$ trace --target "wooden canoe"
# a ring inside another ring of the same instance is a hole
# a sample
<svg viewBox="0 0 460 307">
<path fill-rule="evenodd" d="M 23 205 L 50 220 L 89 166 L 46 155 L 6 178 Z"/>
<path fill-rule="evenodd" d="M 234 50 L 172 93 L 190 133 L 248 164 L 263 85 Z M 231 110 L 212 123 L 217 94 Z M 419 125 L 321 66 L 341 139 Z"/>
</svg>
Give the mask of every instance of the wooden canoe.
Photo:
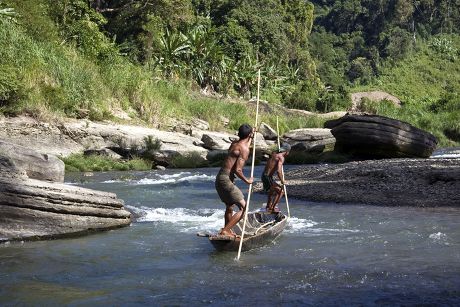
<svg viewBox="0 0 460 307">
<path fill-rule="evenodd" d="M 287 217 L 280 212 L 268 213 L 264 211 L 257 211 L 248 213 L 242 248 L 242 252 L 263 246 L 273 241 L 283 231 L 287 224 Z M 241 230 L 243 226 L 243 218 L 233 229 L 235 233 L 240 235 L 236 237 L 232 236 L 225 236 L 216 234 L 202 233 L 198 233 L 197 236 L 207 237 L 215 248 L 220 251 L 238 251 L 240 242 Z"/>
</svg>

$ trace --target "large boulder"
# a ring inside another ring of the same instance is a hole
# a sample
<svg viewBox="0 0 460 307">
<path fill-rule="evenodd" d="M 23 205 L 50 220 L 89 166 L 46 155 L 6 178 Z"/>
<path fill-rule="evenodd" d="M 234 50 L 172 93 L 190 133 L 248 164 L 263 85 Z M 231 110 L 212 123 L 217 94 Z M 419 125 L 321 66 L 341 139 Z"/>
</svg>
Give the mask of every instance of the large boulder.
<svg viewBox="0 0 460 307">
<path fill-rule="evenodd" d="M 278 135 L 276 131 L 266 123 L 262 122 L 259 126 L 259 130 L 258 130 L 263 136 L 265 140 L 277 140 Z"/>
<path fill-rule="evenodd" d="M 46 182 L 15 175 L 9 175 L 1 174 L 0 179 L 0 241 L 23 240 L 55 238 L 127 226 L 131 223 L 130 213 L 123 208 L 123 201 L 117 198 L 115 194 L 86 189 L 59 183 Z"/>
<path fill-rule="evenodd" d="M 0 139 L 0 156 L 9 159 L 15 166 L 17 168 L 24 171 L 29 178 L 59 182 L 63 182 L 64 180 L 65 165 L 62 161 L 53 155 L 41 154 L 36 151 L 24 146 L 17 145 Z"/>
<path fill-rule="evenodd" d="M 131 221 L 130 213 L 123 208 L 123 201 L 117 198 L 115 194 L 86 189 L 55 182 L 38 180 L 29 178 L 29 174 L 34 177 L 43 177 L 36 174 L 41 174 L 36 165 L 32 173 L 17 157 L 6 152 L 0 154 L 0 241 L 23 240 L 54 238 L 85 233 L 98 230 L 110 229 L 129 225 Z M 30 149 L 27 154 L 32 157 L 41 156 Z M 43 160 L 41 165 L 45 170 L 48 166 Z M 7 145 L 17 149 L 15 145 Z"/>
<path fill-rule="evenodd" d="M 371 158 L 375 157 L 379 158 L 384 157 L 388 158 L 405 157 L 430 157 L 437 144 L 437 139 L 431 134 L 415 127 L 405 122 L 377 115 L 356 115 L 348 114 L 339 119 L 327 121 L 324 127 L 329 128 L 336 139 L 335 150 L 339 152 L 365 157 Z"/>
<path fill-rule="evenodd" d="M 237 140 L 238 138 L 237 136 L 225 133 L 215 132 L 207 132 L 202 134 L 201 142 L 203 143 L 203 147 L 209 150 L 221 150 L 228 149 L 231 144 L 233 140 Z"/>
<path fill-rule="evenodd" d="M 297 129 L 290 131 L 286 133 L 282 136 L 282 140 L 290 144 L 292 148 L 292 151 L 307 152 L 322 152 L 327 145 L 332 146 L 335 142 L 335 137 L 331 134 L 330 129 L 316 128 L 304 128 L 302 129 Z"/>
</svg>

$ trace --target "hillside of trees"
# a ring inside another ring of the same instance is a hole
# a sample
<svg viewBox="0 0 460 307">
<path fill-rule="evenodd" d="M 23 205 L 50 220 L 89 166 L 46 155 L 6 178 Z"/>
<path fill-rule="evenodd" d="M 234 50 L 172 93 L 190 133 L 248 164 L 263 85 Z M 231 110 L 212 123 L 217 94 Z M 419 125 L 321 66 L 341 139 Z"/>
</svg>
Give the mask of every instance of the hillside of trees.
<svg viewBox="0 0 460 307">
<path fill-rule="evenodd" d="M 50 114 L 97 119 L 110 118 L 112 109 L 119 108 L 149 124 L 160 126 L 164 118 L 196 116 L 209 121 L 218 129 L 217 116 L 224 115 L 231 119 L 230 128 L 250 119 L 250 113 L 240 104 L 226 103 L 230 99 L 247 99 L 255 96 L 258 69 L 262 76 L 262 98 L 289 107 L 318 112 L 345 110 L 350 107 L 350 93 L 373 89 L 385 90 L 401 99 L 403 105 L 400 110 L 384 103 L 377 105 L 363 102 L 363 110 L 404 120 L 435 134 L 444 146 L 458 145 L 460 141 L 460 10 L 460 0 L 378 0 L 307 1 L 299 0 L 110 0 L 30 0 L 26 1 L 0 0 L 0 112 L 7 115 L 25 113 L 46 116 Z M 321 124 L 321 122 L 283 119 L 284 128 Z M 217 98 L 209 99 L 199 94 L 200 90 Z"/>
</svg>

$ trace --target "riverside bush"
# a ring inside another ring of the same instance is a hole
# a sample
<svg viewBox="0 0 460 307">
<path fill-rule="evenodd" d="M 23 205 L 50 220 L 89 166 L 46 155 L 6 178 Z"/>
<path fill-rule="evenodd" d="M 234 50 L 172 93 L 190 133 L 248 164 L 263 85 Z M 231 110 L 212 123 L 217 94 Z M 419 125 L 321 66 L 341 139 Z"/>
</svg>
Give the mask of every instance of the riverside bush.
<svg viewBox="0 0 460 307">
<path fill-rule="evenodd" d="M 107 157 L 97 156 L 95 155 L 85 156 L 81 154 L 75 154 L 61 159 L 65 162 L 65 168 L 67 172 L 78 171 L 86 172 L 91 171 L 109 171 L 116 170 L 120 171 L 135 170 L 139 171 L 148 170 L 152 169 L 152 163 L 148 161 L 141 159 L 137 158 L 125 161 L 121 160 L 115 160 Z"/>
<path fill-rule="evenodd" d="M 200 153 L 196 152 L 192 152 L 182 155 L 178 155 L 174 157 L 173 158 L 171 162 L 171 166 L 175 168 L 192 168 L 203 167 L 208 166 L 208 162 L 202 157 Z"/>
</svg>

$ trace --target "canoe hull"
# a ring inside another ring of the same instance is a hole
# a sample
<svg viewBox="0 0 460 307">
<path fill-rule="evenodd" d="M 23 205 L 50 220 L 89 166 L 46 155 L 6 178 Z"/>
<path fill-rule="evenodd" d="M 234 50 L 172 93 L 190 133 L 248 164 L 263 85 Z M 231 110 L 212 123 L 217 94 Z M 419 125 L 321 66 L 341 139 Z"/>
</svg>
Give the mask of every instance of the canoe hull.
<svg viewBox="0 0 460 307">
<path fill-rule="evenodd" d="M 286 216 L 279 212 L 274 213 L 258 212 L 248 213 L 248 221 L 253 230 L 252 232 L 245 233 L 241 251 L 247 251 L 252 249 L 261 247 L 270 243 L 277 237 L 278 237 L 285 228 L 287 224 L 287 220 Z M 220 251 L 238 251 L 240 242 L 240 238 L 233 238 L 216 235 L 210 235 L 209 239 L 213 246 Z M 235 226 L 234 231 L 239 235 L 241 232 L 243 221 L 239 221 L 239 227 Z M 262 225 L 267 222 L 272 224 L 263 227 Z M 249 222 L 251 219 L 253 223 Z M 261 228 L 259 230 L 257 226 Z"/>
</svg>

